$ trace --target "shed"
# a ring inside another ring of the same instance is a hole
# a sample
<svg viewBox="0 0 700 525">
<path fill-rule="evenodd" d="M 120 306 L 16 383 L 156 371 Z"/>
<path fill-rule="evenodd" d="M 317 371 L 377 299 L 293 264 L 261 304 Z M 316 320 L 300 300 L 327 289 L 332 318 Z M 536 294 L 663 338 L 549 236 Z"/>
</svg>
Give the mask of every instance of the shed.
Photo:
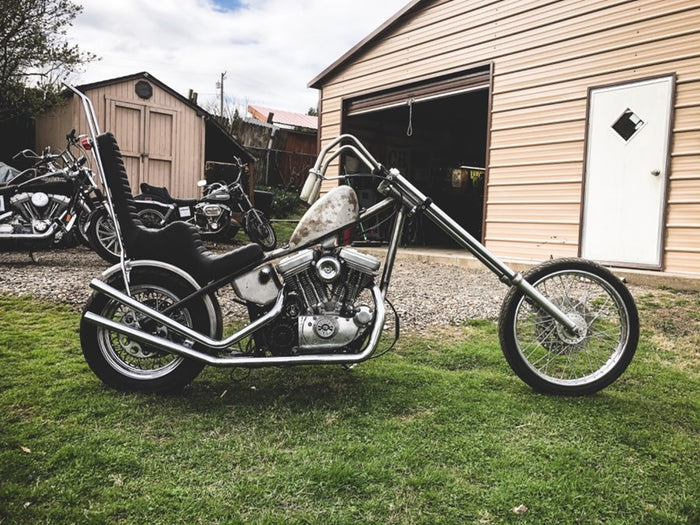
<svg viewBox="0 0 700 525">
<path fill-rule="evenodd" d="M 310 82 L 310 86 L 320 90 L 320 144 L 344 132 L 358 135 L 380 161 L 401 170 L 496 254 L 512 261 L 535 262 L 554 256 L 584 256 L 610 265 L 700 276 L 700 4 L 694 0 L 535 0 L 414 0 Z M 465 166 L 485 168 L 485 183 L 465 177 Z M 424 241 L 431 245 L 450 242 L 429 230 Z"/>
<path fill-rule="evenodd" d="M 200 196 L 196 182 L 204 177 L 205 161 L 230 162 L 235 154 L 248 163 L 256 160 L 208 112 L 146 72 L 84 85 L 77 87 L 93 102 L 101 131 L 113 132 L 118 140 L 133 191 L 137 192 L 141 182 L 167 187 L 172 195 L 183 198 L 192 198 Z M 87 133 L 87 123 L 79 100 L 68 93 L 68 104 L 39 117 L 36 124 L 36 144 L 41 147 L 49 145 L 54 149 L 65 148 L 65 134 L 74 128 L 79 133 Z"/>
</svg>

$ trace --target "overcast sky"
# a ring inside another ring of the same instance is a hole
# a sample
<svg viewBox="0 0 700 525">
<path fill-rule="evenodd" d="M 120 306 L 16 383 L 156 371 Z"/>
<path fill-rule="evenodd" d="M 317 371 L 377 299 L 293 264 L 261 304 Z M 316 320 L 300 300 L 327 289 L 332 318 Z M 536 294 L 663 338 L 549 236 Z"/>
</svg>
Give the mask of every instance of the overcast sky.
<svg viewBox="0 0 700 525">
<path fill-rule="evenodd" d="M 75 19 L 68 37 L 84 50 L 100 56 L 101 60 L 87 65 L 85 71 L 71 80 L 77 84 L 93 82 L 146 71 L 186 97 L 190 88 L 198 92 L 200 105 L 207 107 L 207 101 L 218 101 L 217 82 L 225 71 L 224 93 L 231 102 L 238 104 L 250 103 L 303 113 L 317 105 L 318 91 L 306 87 L 311 80 L 405 5 L 407 0 L 74 0 L 85 8 Z"/>
</svg>

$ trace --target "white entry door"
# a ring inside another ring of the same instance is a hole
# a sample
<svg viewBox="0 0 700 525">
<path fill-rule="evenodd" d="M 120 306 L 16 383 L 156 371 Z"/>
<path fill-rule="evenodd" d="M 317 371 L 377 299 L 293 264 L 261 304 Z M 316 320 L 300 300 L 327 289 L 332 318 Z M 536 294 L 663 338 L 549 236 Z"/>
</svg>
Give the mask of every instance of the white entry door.
<svg viewBox="0 0 700 525">
<path fill-rule="evenodd" d="M 581 255 L 598 261 L 638 267 L 660 267 L 663 246 L 665 203 L 672 103 L 675 78 L 671 76 L 590 90 Z"/>
</svg>

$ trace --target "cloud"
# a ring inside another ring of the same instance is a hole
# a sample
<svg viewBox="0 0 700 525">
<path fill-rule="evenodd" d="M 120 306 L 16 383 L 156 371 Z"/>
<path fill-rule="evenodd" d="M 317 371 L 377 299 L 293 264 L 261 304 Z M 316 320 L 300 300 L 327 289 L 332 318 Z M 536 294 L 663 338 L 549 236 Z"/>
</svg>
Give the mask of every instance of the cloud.
<svg viewBox="0 0 700 525">
<path fill-rule="evenodd" d="M 222 0 L 217 3 L 212 0 L 115 0 L 111 1 L 77 0 L 84 10 L 75 20 L 69 35 L 82 49 L 103 57 L 100 61 L 89 64 L 86 69 L 74 82 L 87 83 L 147 71 L 183 95 L 191 88 L 199 93 L 201 104 L 218 99 L 216 84 L 222 72 L 226 72 L 225 91 L 226 97 L 238 103 L 247 102 L 303 112 L 317 103 L 318 91 L 306 87 L 308 82 L 405 5 L 406 0 Z"/>
</svg>

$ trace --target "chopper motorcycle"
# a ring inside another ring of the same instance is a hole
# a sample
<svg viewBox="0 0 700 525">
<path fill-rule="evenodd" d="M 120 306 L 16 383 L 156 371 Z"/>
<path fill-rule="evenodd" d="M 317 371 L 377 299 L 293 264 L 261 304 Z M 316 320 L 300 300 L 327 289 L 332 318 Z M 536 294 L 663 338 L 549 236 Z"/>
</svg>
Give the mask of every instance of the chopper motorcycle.
<svg viewBox="0 0 700 525">
<path fill-rule="evenodd" d="M 13 175 L 0 185 L 0 249 L 30 249 L 46 248 L 61 244 L 71 232 L 84 244 L 88 244 L 85 228 L 87 218 L 102 198 L 100 190 L 96 187 L 92 171 L 86 164 L 88 160 L 84 142 L 85 136 L 76 136 L 73 129 L 66 137 L 66 149 L 54 155 L 48 147 L 39 155 L 27 149 L 15 155 L 14 159 L 29 163 L 31 167 L 23 171 L 10 171 Z M 80 149 L 78 154 L 73 153 L 74 148 Z"/>
<path fill-rule="evenodd" d="M 253 206 L 241 182 L 241 176 L 248 168 L 238 157 L 233 157 L 237 176 L 230 184 L 223 181 L 209 183 L 205 180 L 198 181 L 198 186 L 203 188 L 203 195 L 201 199 L 174 199 L 165 187 L 152 186 L 146 183 L 141 183 L 140 187 L 142 194 L 135 196 L 135 201 L 146 201 L 164 205 L 152 211 L 154 221 L 163 226 L 175 220 L 181 220 L 193 224 L 204 239 L 228 241 L 235 236 L 241 225 L 234 219 L 234 213 L 242 215 L 242 228 L 251 241 L 261 245 L 265 251 L 273 250 L 277 243 L 276 234 L 265 214 Z"/>
<path fill-rule="evenodd" d="M 287 245 L 267 253 L 254 243 L 217 256 L 205 250 L 195 229 L 183 222 L 174 222 L 160 230 L 144 229 L 137 218 L 116 139 L 109 133 L 100 135 L 93 116 L 90 130 L 98 147 L 93 150 L 108 192 L 107 197 L 123 247 L 121 261 L 89 284 L 94 291 L 81 316 L 80 337 L 84 357 L 95 374 L 106 384 L 119 390 L 155 392 L 180 390 L 197 376 L 204 366 L 245 367 L 334 364 L 350 368 L 383 352 L 377 352 L 387 316 L 388 292 L 401 234 L 408 216 L 418 214 L 435 223 L 510 287 L 503 303 L 499 321 L 499 336 L 504 356 L 515 373 L 536 391 L 553 394 L 587 395 L 604 388 L 620 376 L 632 360 L 638 342 L 639 320 L 633 298 L 622 282 L 604 267 L 586 260 L 572 258 L 547 261 L 522 275 L 507 267 L 396 170 L 383 168 L 354 136 L 342 135 L 323 148 L 302 189 L 301 198 L 312 204 L 295 229 Z M 361 211 L 355 191 L 348 185 L 338 185 L 319 198 L 322 183 L 333 160 L 344 154 L 356 156 L 366 165 L 384 200 Z M 344 230 L 382 213 L 391 213 L 393 223 L 384 261 L 338 242 Z M 230 284 L 241 307 L 245 309 L 245 317 L 230 324 L 234 332 L 224 337 L 222 311 L 215 291 Z M 89 99 L 76 91 L 82 99 L 87 114 L 94 114 Z"/>
</svg>

